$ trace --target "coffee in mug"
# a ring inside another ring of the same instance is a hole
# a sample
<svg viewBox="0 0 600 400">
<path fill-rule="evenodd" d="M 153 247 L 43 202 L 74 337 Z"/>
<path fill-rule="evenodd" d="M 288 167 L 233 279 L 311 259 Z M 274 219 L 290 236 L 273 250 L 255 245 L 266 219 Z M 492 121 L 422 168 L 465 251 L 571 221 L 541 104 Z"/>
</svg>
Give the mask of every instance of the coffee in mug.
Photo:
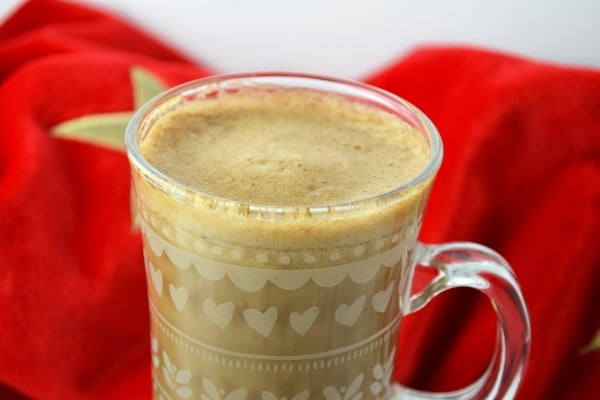
<svg viewBox="0 0 600 400">
<path fill-rule="evenodd" d="M 431 122 L 413 106 L 391 94 L 356 82 L 314 76 L 286 74 L 256 74 L 213 77 L 179 86 L 154 99 L 138 111 L 130 123 L 126 138 L 143 234 L 149 296 L 154 393 L 156 399 L 261 400 L 426 398 L 427 394 L 404 389 L 390 380 L 397 355 L 396 343 L 403 316 L 421 307 L 435 294 L 457 285 L 482 289 L 498 307 L 502 339 L 498 346 L 500 356 L 516 360 L 512 365 L 493 359 L 488 375 L 463 393 L 474 398 L 494 398 L 515 392 L 530 349 L 527 311 L 509 266 L 494 251 L 469 243 L 429 246 L 418 243 L 417 239 L 428 195 L 441 160 L 441 141 Z M 417 263 L 439 269 L 439 275 L 423 292 L 410 296 Z"/>
</svg>

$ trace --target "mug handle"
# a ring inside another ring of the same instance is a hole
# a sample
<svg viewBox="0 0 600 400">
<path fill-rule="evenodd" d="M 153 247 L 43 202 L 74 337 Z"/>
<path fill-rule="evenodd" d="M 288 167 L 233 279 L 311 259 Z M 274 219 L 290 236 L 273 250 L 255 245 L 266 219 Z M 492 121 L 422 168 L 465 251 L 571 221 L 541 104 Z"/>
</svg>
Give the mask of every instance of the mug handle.
<svg viewBox="0 0 600 400">
<path fill-rule="evenodd" d="M 475 399 L 479 400 L 510 399 L 514 397 L 525 370 L 530 352 L 530 325 L 528 312 L 522 294 L 511 267 L 504 258 L 494 251 L 482 245 L 465 242 L 458 242 L 439 245 L 426 245 L 418 242 L 415 252 L 415 260 L 418 265 L 437 270 L 437 276 L 420 292 L 411 296 L 405 307 L 405 314 L 415 312 L 427 304 L 433 297 L 446 290 L 457 287 L 466 287 L 476 289 L 487 295 L 498 317 L 498 335 L 495 350 L 487 370 L 476 382 L 460 390 L 444 393 L 436 393 L 419 391 L 394 384 L 392 400 L 423 400 L 427 399 L 448 400 L 458 400 Z"/>
</svg>

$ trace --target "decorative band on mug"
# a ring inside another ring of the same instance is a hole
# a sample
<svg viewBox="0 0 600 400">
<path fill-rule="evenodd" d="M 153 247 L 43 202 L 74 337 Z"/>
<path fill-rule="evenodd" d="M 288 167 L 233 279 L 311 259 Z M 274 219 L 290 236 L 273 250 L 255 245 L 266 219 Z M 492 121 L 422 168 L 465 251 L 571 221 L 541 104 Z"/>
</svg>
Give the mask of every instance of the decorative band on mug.
<svg viewBox="0 0 600 400">
<path fill-rule="evenodd" d="M 151 316 L 159 329 L 153 334 L 159 334 L 170 341 L 187 354 L 192 355 L 216 365 L 249 371 L 282 372 L 290 372 L 315 371 L 344 365 L 361 358 L 390 344 L 390 338 L 399 330 L 398 316 L 381 330 L 372 335 L 353 344 L 325 351 L 307 354 L 270 356 L 261 354 L 243 353 L 217 347 L 193 338 L 178 330 L 158 313 L 155 307 L 151 307 L 152 311 Z M 153 359 L 159 356 L 160 348 L 153 346 Z M 157 342 L 154 336 L 151 341 Z"/>
<path fill-rule="evenodd" d="M 242 265 L 236 260 L 217 260 L 196 254 L 173 245 L 155 232 L 150 226 L 143 222 L 142 230 L 151 254 L 156 257 L 167 257 L 174 268 L 185 270 L 193 267 L 201 277 L 211 281 L 218 281 L 227 278 L 240 289 L 249 292 L 256 292 L 269 282 L 282 289 L 289 290 L 295 290 L 310 281 L 321 287 L 331 287 L 347 278 L 358 284 L 369 282 L 383 268 L 394 268 L 400 263 L 405 262 L 412 239 L 397 242 L 394 246 L 390 246 L 369 257 L 357 257 L 354 261 L 313 268 L 309 267 L 303 268 L 296 266 L 292 268 L 264 268 Z M 287 258 L 279 262 L 290 263 Z M 147 263 L 151 262 L 149 257 L 146 257 Z M 291 257 L 286 254 L 280 257 Z M 257 257 L 262 254 L 259 250 Z"/>
<path fill-rule="evenodd" d="M 184 233 L 169 225 L 165 222 L 152 217 L 148 219 L 144 217 L 141 221 L 142 231 L 155 255 L 159 256 L 166 250 L 168 255 L 180 253 L 183 258 L 171 260 L 178 268 L 187 268 L 184 262 L 191 263 L 194 257 L 200 257 L 224 262 L 237 263 L 243 260 L 246 266 L 266 267 L 275 266 L 283 267 L 288 266 L 310 266 L 319 262 L 334 264 L 365 259 L 390 251 L 396 252 L 400 250 L 406 251 L 416 240 L 418 233 L 418 222 L 404 226 L 402 230 L 370 241 L 353 246 L 335 248 L 303 250 L 274 251 L 261 248 L 242 247 L 223 242 L 216 243 L 212 241 L 197 239 L 187 241 Z M 183 257 L 184 253 L 188 258 Z"/>
</svg>

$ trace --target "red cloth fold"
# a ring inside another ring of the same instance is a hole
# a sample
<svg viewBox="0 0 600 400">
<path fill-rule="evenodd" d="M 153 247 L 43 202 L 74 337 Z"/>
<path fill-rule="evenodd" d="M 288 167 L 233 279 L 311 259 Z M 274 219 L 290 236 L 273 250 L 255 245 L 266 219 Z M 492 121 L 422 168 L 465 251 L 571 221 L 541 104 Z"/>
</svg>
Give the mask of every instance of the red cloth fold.
<svg viewBox="0 0 600 400">
<path fill-rule="evenodd" d="M 421 237 L 422 241 L 472 240 L 488 245 L 502 253 L 514 267 L 530 310 L 532 326 L 532 356 L 519 399 L 593 399 L 600 393 L 600 384 L 592 377 L 600 374 L 598 339 L 600 324 L 600 106 L 600 72 L 543 64 L 508 56 L 473 50 L 439 48 L 417 51 L 372 77 L 369 82 L 406 97 L 431 117 L 441 132 L 445 147 L 445 158 L 433 191 Z M 414 315 L 403 328 L 406 335 L 404 355 L 410 354 L 408 362 L 399 364 L 398 376 L 423 386 L 443 389 L 456 388 L 456 381 L 467 383 L 478 376 L 486 365 L 492 348 L 495 317 L 485 300 L 472 293 L 451 293 Z M 595 352 L 588 347 L 595 337 Z"/>
<path fill-rule="evenodd" d="M 124 150 L 101 134 L 117 131 L 142 99 L 157 90 L 212 73 L 144 33 L 113 16 L 71 3 L 37 0 L 26 3 L 0 26 L 0 296 L 0 399 L 148 399 L 151 393 L 148 318 L 140 236 L 130 217 L 129 170 Z M 417 50 L 364 80 L 408 99 L 428 114 L 439 129 L 445 144 L 445 159 L 434 189 L 421 238 L 426 242 L 469 240 L 489 245 L 504 255 L 514 267 L 530 309 L 533 339 L 531 360 L 517 399 L 595 399 L 600 391 L 600 150 L 600 71 L 547 64 L 483 50 L 463 48 L 434 47 Z M 455 290 L 442 295 L 421 311 L 408 317 L 403 327 L 396 376 L 403 383 L 429 390 L 456 389 L 477 377 L 487 364 L 494 343 L 495 314 L 483 297 L 468 290 Z"/>
</svg>

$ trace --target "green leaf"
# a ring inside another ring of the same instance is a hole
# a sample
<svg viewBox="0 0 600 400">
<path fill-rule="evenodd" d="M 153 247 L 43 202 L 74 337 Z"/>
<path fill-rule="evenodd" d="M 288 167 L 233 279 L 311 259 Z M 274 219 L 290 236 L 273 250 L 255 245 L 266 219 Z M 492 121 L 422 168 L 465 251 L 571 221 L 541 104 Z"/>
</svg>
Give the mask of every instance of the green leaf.
<svg viewBox="0 0 600 400">
<path fill-rule="evenodd" d="M 133 66 L 130 73 L 133 89 L 134 105 L 136 109 L 142 106 L 146 102 L 155 96 L 166 90 L 167 86 L 160 78 L 144 68 L 139 66 Z"/>
<path fill-rule="evenodd" d="M 98 145 L 118 150 L 124 150 L 124 134 L 126 126 L 132 115 L 132 112 L 122 112 L 118 113 L 112 113 L 88 115 L 70 120 L 57 125 L 51 130 L 55 136 L 80 141 L 89 142 Z"/>
</svg>

